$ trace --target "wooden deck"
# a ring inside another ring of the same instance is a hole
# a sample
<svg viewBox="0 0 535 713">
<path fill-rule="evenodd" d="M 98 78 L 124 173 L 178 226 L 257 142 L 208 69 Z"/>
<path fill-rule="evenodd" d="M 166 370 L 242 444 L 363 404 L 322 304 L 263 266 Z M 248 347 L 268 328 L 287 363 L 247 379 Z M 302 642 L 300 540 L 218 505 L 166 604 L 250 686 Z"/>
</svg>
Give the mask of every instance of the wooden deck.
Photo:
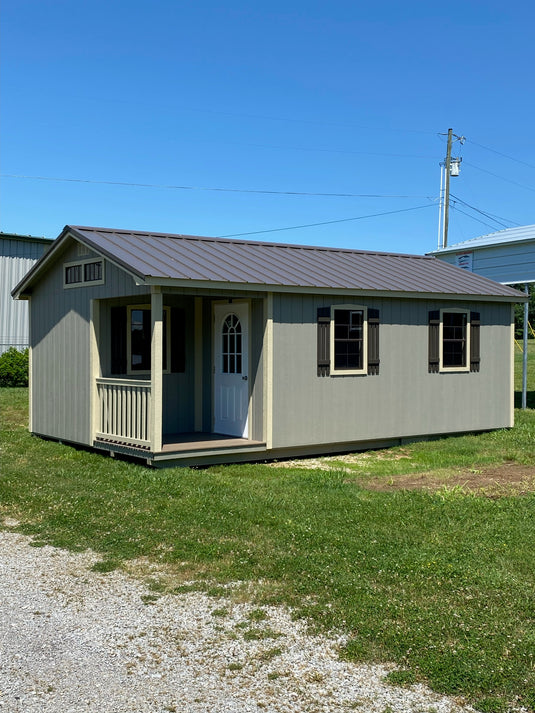
<svg viewBox="0 0 535 713">
<path fill-rule="evenodd" d="M 215 450 L 241 448 L 255 448 L 265 446 L 263 442 L 226 435 L 203 432 L 190 432 L 192 433 L 168 434 L 164 435 L 162 446 L 162 453 L 170 453 Z"/>
<path fill-rule="evenodd" d="M 263 442 L 219 434 L 191 432 L 192 433 L 166 434 L 163 439 L 162 450 L 155 453 L 151 452 L 147 447 L 142 447 L 117 440 L 97 438 L 93 445 L 98 448 L 109 452 L 110 455 L 120 454 L 145 460 L 150 465 L 159 466 L 182 465 L 207 465 L 215 463 L 235 462 L 264 459 L 267 445 Z"/>
</svg>

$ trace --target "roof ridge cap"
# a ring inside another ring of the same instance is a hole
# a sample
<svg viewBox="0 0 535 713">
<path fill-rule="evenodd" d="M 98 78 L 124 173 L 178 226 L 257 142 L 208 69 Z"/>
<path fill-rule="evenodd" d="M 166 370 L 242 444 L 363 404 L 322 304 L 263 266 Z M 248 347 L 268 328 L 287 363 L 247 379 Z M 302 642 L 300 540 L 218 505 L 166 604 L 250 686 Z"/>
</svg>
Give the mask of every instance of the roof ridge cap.
<svg viewBox="0 0 535 713">
<path fill-rule="evenodd" d="M 342 253 L 385 256 L 408 258 L 428 259 L 432 257 L 427 255 L 353 248 L 348 248 L 290 243 L 280 243 L 268 241 L 242 239 L 220 236 L 206 236 L 137 230 L 103 228 L 88 226 L 70 225 L 66 227 L 74 230 L 100 233 L 151 237 L 203 242 L 223 243 L 241 245 L 273 247 L 296 250 L 308 250 L 321 252 Z"/>
</svg>

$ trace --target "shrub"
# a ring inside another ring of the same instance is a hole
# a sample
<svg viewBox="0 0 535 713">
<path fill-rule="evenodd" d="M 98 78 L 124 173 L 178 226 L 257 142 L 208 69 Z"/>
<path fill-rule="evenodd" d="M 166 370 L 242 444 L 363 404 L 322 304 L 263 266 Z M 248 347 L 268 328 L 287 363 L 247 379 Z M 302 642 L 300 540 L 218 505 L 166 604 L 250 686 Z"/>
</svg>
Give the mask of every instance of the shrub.
<svg viewBox="0 0 535 713">
<path fill-rule="evenodd" d="M 20 351 L 12 347 L 0 355 L 0 387 L 23 387 L 28 386 L 29 362 L 29 350 L 27 349 Z"/>
</svg>

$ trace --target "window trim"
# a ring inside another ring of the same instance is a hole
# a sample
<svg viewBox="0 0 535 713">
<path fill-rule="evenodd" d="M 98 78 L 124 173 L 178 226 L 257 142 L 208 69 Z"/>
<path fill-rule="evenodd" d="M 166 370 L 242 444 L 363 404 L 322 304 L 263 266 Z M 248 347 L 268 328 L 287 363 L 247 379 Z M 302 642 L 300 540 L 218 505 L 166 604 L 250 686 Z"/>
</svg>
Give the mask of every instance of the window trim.
<svg viewBox="0 0 535 713">
<path fill-rule="evenodd" d="M 447 373 L 458 372 L 471 372 L 471 347 L 470 343 L 471 329 L 471 313 L 470 309 L 458 308 L 440 308 L 439 340 L 439 371 Z M 443 355 L 443 347 L 444 343 L 443 339 L 444 313 L 466 314 L 465 355 L 465 366 L 444 366 Z"/>
<path fill-rule="evenodd" d="M 77 260 L 69 262 L 63 264 L 63 285 L 64 289 L 68 289 L 86 286 L 92 286 L 103 285 L 105 282 L 105 260 L 102 258 L 94 257 L 83 260 Z M 85 264 L 100 263 L 101 265 L 101 278 L 98 280 L 85 280 Z M 66 276 L 67 269 L 74 267 L 81 267 L 81 279 L 79 282 L 67 283 Z"/>
<path fill-rule="evenodd" d="M 151 304 L 132 304 L 126 306 L 126 329 L 127 333 L 126 337 L 127 341 L 126 348 L 127 368 L 126 372 L 128 376 L 139 375 L 144 375 L 151 374 L 151 370 L 137 369 L 132 369 L 132 332 L 131 327 L 132 311 L 137 310 L 146 310 L 151 312 Z M 171 373 L 171 307 L 164 305 L 163 312 L 167 337 L 167 343 L 165 346 L 165 352 L 167 368 L 161 370 L 163 374 L 170 374 Z"/>
<path fill-rule="evenodd" d="M 367 375 L 368 371 L 368 309 L 365 305 L 345 304 L 337 304 L 331 305 L 330 322 L 330 376 L 360 375 Z M 360 311 L 363 313 L 362 332 L 362 367 L 359 369 L 346 369 L 336 368 L 335 361 L 335 310 L 356 311 Z"/>
</svg>

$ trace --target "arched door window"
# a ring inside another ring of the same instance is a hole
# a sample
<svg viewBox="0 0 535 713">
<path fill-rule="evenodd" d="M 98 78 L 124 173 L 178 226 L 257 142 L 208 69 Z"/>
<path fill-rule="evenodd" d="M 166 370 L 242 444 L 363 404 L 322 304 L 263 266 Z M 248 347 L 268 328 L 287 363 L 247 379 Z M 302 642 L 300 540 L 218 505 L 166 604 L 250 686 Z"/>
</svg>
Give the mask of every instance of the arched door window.
<svg viewBox="0 0 535 713">
<path fill-rule="evenodd" d="M 222 369 L 223 373 L 238 374 L 242 373 L 242 327 L 239 318 L 234 314 L 230 314 L 225 319 L 222 326 Z"/>
</svg>

